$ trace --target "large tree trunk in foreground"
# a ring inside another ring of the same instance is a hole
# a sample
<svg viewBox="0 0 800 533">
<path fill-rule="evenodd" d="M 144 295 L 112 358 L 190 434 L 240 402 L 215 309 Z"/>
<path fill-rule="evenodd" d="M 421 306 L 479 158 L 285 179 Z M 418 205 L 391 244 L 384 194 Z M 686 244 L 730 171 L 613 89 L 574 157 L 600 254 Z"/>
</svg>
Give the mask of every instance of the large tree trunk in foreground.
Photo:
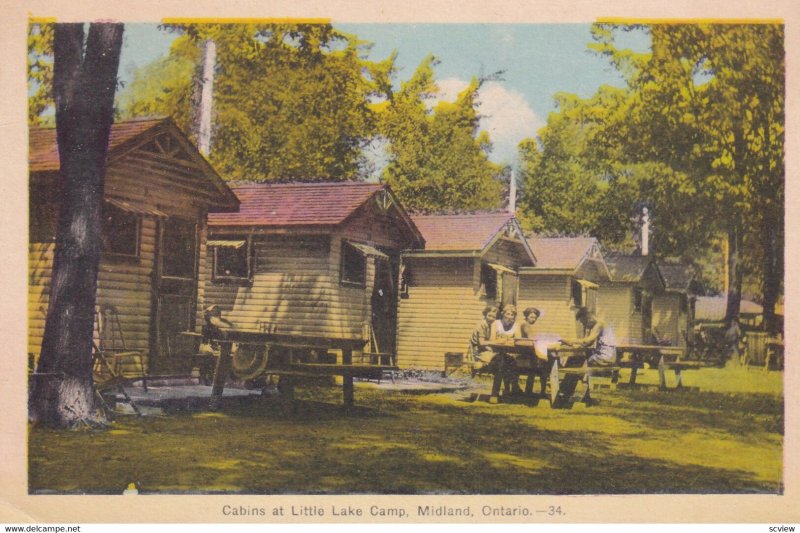
<svg viewBox="0 0 800 533">
<path fill-rule="evenodd" d="M 97 419 L 92 381 L 92 343 L 97 281 L 100 255 L 100 219 L 109 135 L 113 117 L 113 101 L 123 33 L 123 24 L 91 24 L 85 46 L 83 24 L 56 24 L 54 44 L 54 89 L 56 104 L 57 139 L 60 157 L 60 180 L 59 187 L 60 209 L 54 256 L 53 276 L 41 352 L 31 392 L 29 415 L 33 421 L 55 427 L 70 427 L 80 423 Z"/>
</svg>

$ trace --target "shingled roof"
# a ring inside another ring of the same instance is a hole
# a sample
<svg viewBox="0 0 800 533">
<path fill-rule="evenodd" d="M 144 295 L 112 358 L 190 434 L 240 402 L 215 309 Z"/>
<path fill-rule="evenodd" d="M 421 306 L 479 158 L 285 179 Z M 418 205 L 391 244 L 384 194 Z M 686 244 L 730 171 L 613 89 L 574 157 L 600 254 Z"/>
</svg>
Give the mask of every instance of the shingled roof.
<svg viewBox="0 0 800 533">
<path fill-rule="evenodd" d="M 653 262 L 651 256 L 612 254 L 606 254 L 605 258 L 613 282 L 639 282 L 647 270 L 648 266 Z"/>
<path fill-rule="evenodd" d="M 698 321 L 719 321 L 724 320 L 727 308 L 727 296 L 716 296 L 706 297 L 702 296 L 696 298 L 695 311 L 695 319 Z M 740 300 L 740 314 L 751 316 L 763 314 L 763 307 L 759 304 L 745 299 Z"/>
<path fill-rule="evenodd" d="M 414 235 L 422 242 L 419 232 L 402 206 L 386 184 L 358 182 L 313 182 L 309 183 L 265 183 L 234 185 L 232 189 L 241 202 L 239 212 L 209 214 L 209 225 L 213 227 L 297 227 L 304 226 L 327 227 L 336 226 L 344 222 L 359 208 L 381 191 L 385 192 Z"/>
<path fill-rule="evenodd" d="M 528 242 L 536 255 L 537 261 L 536 268 L 552 270 L 573 270 L 579 267 L 583 260 L 591 251 L 593 246 L 597 244 L 597 239 L 590 237 L 557 237 L 553 238 L 541 237 L 529 237 Z"/>
<path fill-rule="evenodd" d="M 29 136 L 29 168 L 31 172 L 58 171 L 60 167 L 59 151 L 56 136 L 56 128 L 39 128 L 35 127 L 30 129 Z M 134 119 L 113 124 L 109 136 L 109 153 L 111 153 L 118 147 L 124 143 L 153 128 L 160 125 L 170 119 L 158 118 L 149 118 L 145 119 Z"/>
<path fill-rule="evenodd" d="M 694 269 L 691 265 L 685 264 L 678 264 L 658 262 L 658 268 L 664 278 L 666 290 L 685 292 L 689 290 L 695 275 Z"/>
<path fill-rule="evenodd" d="M 113 164 L 115 158 L 122 157 L 130 150 L 160 135 L 168 135 L 175 140 L 182 150 L 183 157 L 192 162 L 192 169 L 198 169 L 199 184 L 215 193 L 214 209 L 233 210 L 238 208 L 238 200 L 225 182 L 180 129 L 170 118 L 160 117 L 150 117 L 120 121 L 112 124 L 109 136 L 108 153 L 109 167 Z M 32 127 L 29 131 L 29 172 L 44 175 L 60 171 L 60 162 L 56 128 Z"/>
<path fill-rule="evenodd" d="M 449 215 L 413 215 L 412 219 L 425 238 L 425 252 L 463 252 L 476 253 L 484 250 L 498 238 L 509 224 L 515 227 L 521 236 L 521 230 L 513 214 L 506 212 L 457 214 Z M 534 263 L 535 258 L 526 241 L 520 237 L 521 242 Z"/>
</svg>

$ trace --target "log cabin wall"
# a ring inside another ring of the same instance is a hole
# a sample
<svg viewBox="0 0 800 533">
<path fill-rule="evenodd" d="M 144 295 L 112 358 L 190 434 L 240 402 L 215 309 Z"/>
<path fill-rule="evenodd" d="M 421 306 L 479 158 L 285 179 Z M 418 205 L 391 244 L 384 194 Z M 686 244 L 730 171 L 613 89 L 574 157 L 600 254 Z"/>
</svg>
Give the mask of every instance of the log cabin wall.
<svg viewBox="0 0 800 533">
<path fill-rule="evenodd" d="M 686 295 L 678 292 L 666 292 L 653 297 L 653 324 L 662 340 L 669 341 L 669 344 L 679 346 L 686 346 L 689 325 L 688 314 L 682 306 L 682 300 L 686 298 Z"/>
<path fill-rule="evenodd" d="M 153 303 L 153 284 L 159 221 L 163 218 L 152 212 L 158 211 L 168 216 L 192 221 L 198 226 L 200 233 L 200 253 L 204 251 L 205 219 L 208 198 L 206 193 L 191 185 L 198 178 L 199 170 L 187 167 L 185 161 L 171 159 L 140 149 L 135 149 L 111 163 L 106 174 L 105 197 L 125 201 L 135 211 L 140 222 L 138 255 L 129 257 L 102 256 L 98 276 L 97 305 L 112 304 L 117 307 L 127 349 L 141 351 L 147 360 L 151 352 L 151 323 Z M 52 275 L 55 228 L 58 212 L 56 186 L 57 172 L 31 176 L 31 205 L 29 255 L 28 319 L 29 323 L 28 351 L 37 358 L 40 351 Z"/>
<path fill-rule="evenodd" d="M 371 298 L 375 277 L 375 257 L 366 256 L 366 276 L 363 284 L 351 284 L 341 281 L 341 251 L 344 240 L 365 244 L 379 249 L 397 261 L 399 250 L 411 243 L 393 209 L 382 210 L 373 201 L 368 201 L 339 227 L 316 234 L 302 234 L 303 229 L 292 230 L 291 234 L 280 234 L 285 230 L 267 227 L 254 229 L 255 256 L 252 283 L 244 285 L 212 280 L 213 254 L 209 249 L 204 263 L 205 305 L 219 305 L 225 316 L 240 328 L 256 331 L 267 326 L 279 333 L 302 335 L 330 336 L 335 338 L 364 339 L 364 325 L 371 321 Z M 211 235 L 246 235 L 240 229 L 215 226 L 211 231 Z"/>
<path fill-rule="evenodd" d="M 597 313 L 599 318 L 608 326 L 612 327 L 618 344 L 639 344 L 643 342 L 642 335 L 642 312 L 634 309 L 633 305 L 635 284 L 617 283 L 601 284 L 598 291 Z"/>
<path fill-rule="evenodd" d="M 542 311 L 542 314 L 534 326 L 534 332 L 543 334 L 549 333 L 571 338 L 576 335 L 575 305 L 573 305 L 571 288 L 572 276 L 560 275 L 524 274 L 520 275 L 518 308 L 519 320 L 524 320 L 522 313 L 526 307 L 535 307 Z"/>
<path fill-rule="evenodd" d="M 408 289 L 408 297 L 400 299 L 398 315 L 398 365 L 404 368 L 443 369 L 445 352 L 466 352 L 472 332 L 482 316 L 482 311 L 488 300 L 474 282 L 474 258 L 450 258 L 412 257 L 403 259 L 412 279 Z"/>
</svg>

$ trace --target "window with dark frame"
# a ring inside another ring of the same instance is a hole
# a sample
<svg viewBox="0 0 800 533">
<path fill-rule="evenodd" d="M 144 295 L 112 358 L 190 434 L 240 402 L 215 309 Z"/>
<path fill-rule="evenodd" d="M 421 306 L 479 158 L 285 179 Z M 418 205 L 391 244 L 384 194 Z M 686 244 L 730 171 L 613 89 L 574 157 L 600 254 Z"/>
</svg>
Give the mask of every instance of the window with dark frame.
<svg viewBox="0 0 800 533">
<path fill-rule="evenodd" d="M 496 270 L 486 263 L 481 263 L 481 285 L 483 289 L 484 296 L 489 300 L 497 300 L 497 291 L 498 285 L 497 281 L 498 275 Z"/>
<path fill-rule="evenodd" d="M 366 284 L 366 256 L 354 246 L 346 241 L 342 241 L 341 252 L 341 273 L 340 278 L 342 283 L 363 286 Z"/>
<path fill-rule="evenodd" d="M 241 235 L 218 235 L 208 240 L 213 252 L 213 279 L 223 281 L 251 281 L 252 269 L 252 243 L 249 237 Z"/>
<path fill-rule="evenodd" d="M 139 253 L 140 216 L 134 213 L 126 211 L 108 202 L 103 202 L 101 226 L 102 252 L 107 255 L 127 257 L 138 257 Z"/>
<path fill-rule="evenodd" d="M 643 302 L 643 290 L 639 288 L 635 288 L 633 294 L 633 305 L 634 311 L 638 312 L 642 312 Z"/>
<path fill-rule="evenodd" d="M 575 307 L 581 307 L 585 305 L 583 294 L 583 287 L 577 280 L 573 280 L 571 285 L 572 299 Z"/>
</svg>

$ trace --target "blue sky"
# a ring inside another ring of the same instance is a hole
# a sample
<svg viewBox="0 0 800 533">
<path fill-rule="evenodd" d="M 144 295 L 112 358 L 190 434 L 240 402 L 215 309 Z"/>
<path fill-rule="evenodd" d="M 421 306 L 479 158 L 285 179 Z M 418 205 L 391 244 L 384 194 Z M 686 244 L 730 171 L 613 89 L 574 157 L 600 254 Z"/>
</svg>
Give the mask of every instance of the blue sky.
<svg viewBox="0 0 800 533">
<path fill-rule="evenodd" d="M 622 85 L 622 81 L 606 60 L 587 50 L 591 37 L 588 24 L 343 24 L 334 22 L 335 27 L 374 43 L 369 58 L 375 60 L 383 60 L 397 50 L 398 81 L 408 79 L 423 59 L 432 52 L 440 61 L 435 72 L 445 98 L 450 99 L 475 76 L 484 76 L 503 70 L 502 80 L 485 84 L 480 96 L 483 129 L 488 131 L 495 145 L 491 158 L 497 162 L 513 163 L 517 142 L 532 135 L 545 123 L 548 113 L 554 110 L 553 94 L 567 91 L 587 98 L 602 84 Z M 130 24 L 126 25 L 126 34 L 119 74 L 125 80 L 129 80 L 135 68 L 146 64 L 167 52 L 174 35 L 157 29 L 155 24 Z M 647 37 L 627 34 L 625 45 L 640 49 L 647 48 Z"/>
</svg>

